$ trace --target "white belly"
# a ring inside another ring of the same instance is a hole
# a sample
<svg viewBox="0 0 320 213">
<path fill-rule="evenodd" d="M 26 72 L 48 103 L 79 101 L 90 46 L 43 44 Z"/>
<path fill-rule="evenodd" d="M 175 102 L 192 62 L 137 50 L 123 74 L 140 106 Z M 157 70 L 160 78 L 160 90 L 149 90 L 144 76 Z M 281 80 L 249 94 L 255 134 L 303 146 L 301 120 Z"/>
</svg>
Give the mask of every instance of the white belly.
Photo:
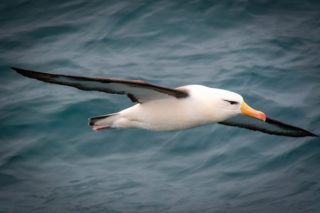
<svg viewBox="0 0 320 213">
<path fill-rule="evenodd" d="M 205 124 L 212 122 L 208 115 L 206 115 L 206 110 L 201 109 L 204 107 L 192 101 L 188 99 L 163 99 L 135 105 L 131 107 L 120 112 L 120 113 L 124 118 L 120 124 L 119 122 L 117 126 L 126 128 L 131 127 L 143 128 L 148 129 L 160 131 L 171 130 L 183 129 Z"/>
</svg>

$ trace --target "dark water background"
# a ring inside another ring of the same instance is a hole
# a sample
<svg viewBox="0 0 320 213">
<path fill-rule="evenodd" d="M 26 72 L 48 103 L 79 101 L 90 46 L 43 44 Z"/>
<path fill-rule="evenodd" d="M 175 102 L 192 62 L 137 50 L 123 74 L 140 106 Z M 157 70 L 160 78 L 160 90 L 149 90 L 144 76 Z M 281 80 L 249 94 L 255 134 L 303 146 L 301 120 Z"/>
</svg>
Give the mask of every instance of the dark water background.
<svg viewBox="0 0 320 213">
<path fill-rule="evenodd" d="M 293 138 L 274 136 L 241 129 L 217 125 L 211 125 L 178 132 L 155 132 L 134 129 L 93 132 L 87 125 L 87 117 L 118 111 L 132 104 L 126 97 L 92 92 L 86 92 L 67 87 L 52 85 L 24 78 L 8 68 L 12 66 L 59 73 L 92 76 L 105 76 L 130 79 L 140 79 L 166 86 L 174 87 L 193 83 L 232 90 L 243 95 L 249 104 L 280 120 L 320 133 L 320 1 L 277 0 L 197 1 L 60 1 L 1 0 L 0 8 L 0 212 L 320 212 L 320 140 L 316 138 Z"/>
</svg>

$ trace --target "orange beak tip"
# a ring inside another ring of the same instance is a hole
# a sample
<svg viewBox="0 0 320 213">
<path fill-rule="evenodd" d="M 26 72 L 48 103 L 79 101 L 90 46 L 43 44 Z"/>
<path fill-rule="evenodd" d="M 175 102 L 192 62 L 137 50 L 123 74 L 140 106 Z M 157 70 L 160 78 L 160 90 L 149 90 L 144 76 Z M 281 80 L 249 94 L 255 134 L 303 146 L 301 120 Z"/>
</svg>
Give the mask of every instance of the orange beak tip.
<svg viewBox="0 0 320 213">
<path fill-rule="evenodd" d="M 266 118 L 266 114 L 262 112 L 261 113 L 261 121 L 262 119 L 265 123 L 267 116 Z"/>
</svg>

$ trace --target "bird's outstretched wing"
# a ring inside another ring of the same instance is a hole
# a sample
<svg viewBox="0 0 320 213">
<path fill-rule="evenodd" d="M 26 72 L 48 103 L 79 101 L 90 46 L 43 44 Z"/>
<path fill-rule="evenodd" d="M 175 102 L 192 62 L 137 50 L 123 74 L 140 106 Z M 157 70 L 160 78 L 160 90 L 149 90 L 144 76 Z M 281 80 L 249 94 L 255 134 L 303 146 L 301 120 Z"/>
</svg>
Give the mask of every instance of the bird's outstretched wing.
<svg viewBox="0 0 320 213">
<path fill-rule="evenodd" d="M 155 85 L 143 81 L 137 80 L 125 80 L 109 78 L 98 78 L 77 76 L 56 74 L 45 73 L 12 67 L 16 71 L 20 74 L 27 77 L 36 79 L 42 81 L 55 84 L 65 85 L 77 88 L 81 90 L 94 91 L 98 91 L 107 93 L 127 95 L 133 102 L 141 103 L 153 100 L 167 98 L 184 98 L 188 97 L 188 92 L 181 90 L 168 88 Z"/>
<path fill-rule="evenodd" d="M 277 120 L 271 118 L 267 118 L 265 122 L 252 118 L 245 116 L 240 115 L 235 117 L 234 117 L 219 123 L 225 125 L 234 126 L 242 128 L 250 129 L 251 130 L 260 131 L 268 134 L 284 136 L 295 137 L 315 136 L 317 137 L 318 136 L 308 131 L 301 128 L 290 125 Z"/>
</svg>

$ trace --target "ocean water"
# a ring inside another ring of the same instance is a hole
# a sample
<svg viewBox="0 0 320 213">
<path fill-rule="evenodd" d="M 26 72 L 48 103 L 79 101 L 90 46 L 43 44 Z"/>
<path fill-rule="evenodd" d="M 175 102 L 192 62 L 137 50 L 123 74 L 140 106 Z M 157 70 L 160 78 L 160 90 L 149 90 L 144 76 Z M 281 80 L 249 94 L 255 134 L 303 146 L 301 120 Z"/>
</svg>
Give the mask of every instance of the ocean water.
<svg viewBox="0 0 320 213">
<path fill-rule="evenodd" d="M 0 212 L 318 212 L 320 208 L 320 140 L 314 137 L 294 138 L 270 135 L 248 130 L 214 124 L 181 131 L 165 132 L 155 132 L 137 129 L 113 130 L 94 132 L 87 124 L 87 117 L 116 112 L 133 104 L 126 97 L 95 92 L 87 92 L 68 87 L 53 85 L 22 77 L 9 68 L 13 66 L 48 72 L 88 76 L 104 76 L 129 79 L 138 79 L 169 87 L 191 84 L 198 84 L 231 90 L 243 95 L 247 103 L 275 118 L 320 134 L 320 1 L 276 0 L 196 1 L 150 1 L 146 0 L 128 1 L 87 1 L 81 0 L 59 1 L 1 0 L 0 8 Z"/>
</svg>

